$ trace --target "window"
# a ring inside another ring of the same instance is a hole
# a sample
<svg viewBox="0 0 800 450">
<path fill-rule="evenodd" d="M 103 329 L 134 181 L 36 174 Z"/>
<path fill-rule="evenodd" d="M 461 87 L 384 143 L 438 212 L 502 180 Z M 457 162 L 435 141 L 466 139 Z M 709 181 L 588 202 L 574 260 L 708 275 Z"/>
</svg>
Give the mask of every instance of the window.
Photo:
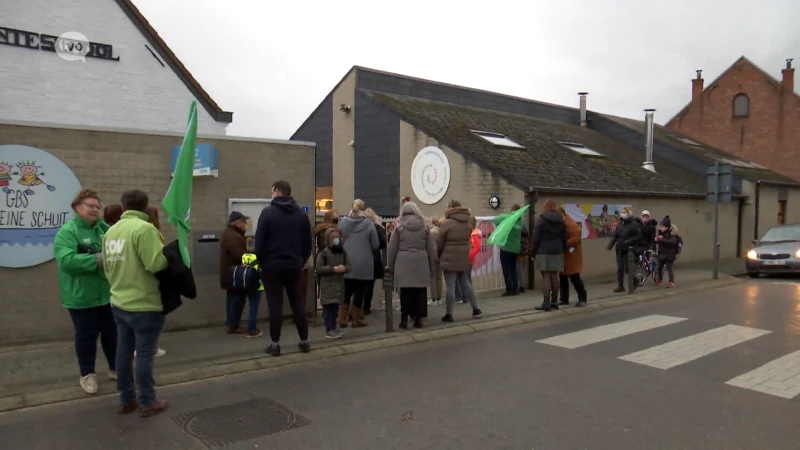
<svg viewBox="0 0 800 450">
<path fill-rule="evenodd" d="M 733 113 L 734 117 L 745 117 L 749 116 L 749 98 L 745 93 L 740 93 L 735 96 L 733 102 Z"/>
<path fill-rule="evenodd" d="M 756 163 L 740 160 L 735 160 L 724 158 L 719 158 L 719 162 L 722 163 L 730 164 L 735 167 L 763 170 L 768 170 L 764 167 Z"/>
<path fill-rule="evenodd" d="M 703 145 L 691 139 L 677 135 L 669 133 L 668 132 L 668 136 L 672 138 L 680 141 L 691 146 L 700 147 Z"/>
<path fill-rule="evenodd" d="M 515 148 L 522 149 L 526 148 L 506 136 L 502 134 L 490 132 L 472 130 L 473 133 L 478 136 L 492 144 L 499 147 Z"/>
<path fill-rule="evenodd" d="M 581 155 L 585 156 L 600 157 L 604 157 L 601 153 L 589 147 L 584 146 L 583 144 L 570 142 L 560 142 L 558 143 Z"/>
</svg>

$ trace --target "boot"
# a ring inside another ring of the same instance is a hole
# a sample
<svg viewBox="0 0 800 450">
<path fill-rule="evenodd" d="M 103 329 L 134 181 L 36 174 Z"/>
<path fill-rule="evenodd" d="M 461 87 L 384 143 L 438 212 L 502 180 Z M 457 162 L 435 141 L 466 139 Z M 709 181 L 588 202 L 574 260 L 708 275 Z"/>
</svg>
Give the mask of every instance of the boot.
<svg viewBox="0 0 800 450">
<path fill-rule="evenodd" d="M 352 325 L 353 328 L 357 328 L 364 327 L 368 326 L 368 323 L 363 320 L 363 312 L 362 308 L 353 307 L 351 311 L 352 311 L 353 320 Z"/>
<path fill-rule="evenodd" d="M 347 328 L 348 324 L 348 318 L 350 311 L 350 304 L 344 304 L 340 305 L 339 312 L 338 320 L 340 328 Z"/>
<path fill-rule="evenodd" d="M 543 303 L 539 306 L 535 307 L 535 310 L 543 311 L 547 311 L 546 312 L 551 310 L 551 300 L 549 295 L 545 295 L 544 298 Z M 556 306 L 557 308 L 557 303 Z"/>
</svg>

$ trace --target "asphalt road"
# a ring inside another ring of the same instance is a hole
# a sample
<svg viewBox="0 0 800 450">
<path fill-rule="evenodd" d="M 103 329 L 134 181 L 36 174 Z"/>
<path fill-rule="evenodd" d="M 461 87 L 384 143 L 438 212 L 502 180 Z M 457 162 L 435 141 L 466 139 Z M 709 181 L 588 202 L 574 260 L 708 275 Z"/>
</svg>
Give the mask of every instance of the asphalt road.
<svg viewBox="0 0 800 450">
<path fill-rule="evenodd" d="M 161 389 L 158 394 L 172 403 L 169 411 L 152 419 L 115 415 L 116 398 L 108 397 L 0 414 L 0 449 L 200 449 L 213 448 L 436 449 L 459 448 L 492 449 L 800 449 L 800 282 L 789 280 L 760 280 L 696 294 L 432 342 Z"/>
</svg>

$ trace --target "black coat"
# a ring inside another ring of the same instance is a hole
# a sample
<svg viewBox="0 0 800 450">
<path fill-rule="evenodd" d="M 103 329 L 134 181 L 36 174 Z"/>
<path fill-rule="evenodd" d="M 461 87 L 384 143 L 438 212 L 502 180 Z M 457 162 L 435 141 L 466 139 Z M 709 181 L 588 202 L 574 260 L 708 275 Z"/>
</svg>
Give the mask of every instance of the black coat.
<svg viewBox="0 0 800 450">
<path fill-rule="evenodd" d="M 302 270 L 312 253 L 312 240 L 311 225 L 307 214 L 300 208 L 292 197 L 282 196 L 273 199 L 270 205 L 263 209 L 258 220 L 255 238 L 255 251 L 261 270 Z"/>
<path fill-rule="evenodd" d="M 177 239 L 164 247 L 163 253 L 168 261 L 168 267 L 155 275 L 159 282 L 159 287 L 163 308 L 163 313 L 168 314 L 181 306 L 182 304 L 181 296 L 191 299 L 196 299 L 196 287 L 191 269 L 185 266 L 182 260 Z"/>
<path fill-rule="evenodd" d="M 559 255 L 564 253 L 567 249 L 566 224 L 561 214 L 555 211 L 549 211 L 540 215 L 535 223 L 531 242 L 530 255 L 534 257 L 537 255 Z"/>
<path fill-rule="evenodd" d="M 373 252 L 374 264 L 374 279 L 383 279 L 385 263 L 383 260 L 382 251 L 387 248 L 387 233 L 383 225 L 375 224 L 379 242 L 379 248 Z"/>
<path fill-rule="evenodd" d="M 629 219 L 626 221 L 620 221 L 617 226 L 612 236 L 608 245 L 609 250 L 614 247 L 616 247 L 616 252 L 621 253 L 627 253 L 629 248 L 633 246 L 635 250 L 640 245 L 641 237 L 641 223 L 633 219 Z"/>
<path fill-rule="evenodd" d="M 640 242 L 641 251 L 649 250 L 655 247 L 655 238 L 657 234 L 656 225 L 655 220 L 649 220 L 646 224 L 642 223 L 641 234 L 641 244 Z"/>
<path fill-rule="evenodd" d="M 678 240 L 677 235 L 673 234 L 671 229 L 663 233 L 659 230 L 658 235 L 663 237 L 661 239 L 657 244 L 657 259 L 660 261 L 675 261 L 677 258 Z"/>
</svg>

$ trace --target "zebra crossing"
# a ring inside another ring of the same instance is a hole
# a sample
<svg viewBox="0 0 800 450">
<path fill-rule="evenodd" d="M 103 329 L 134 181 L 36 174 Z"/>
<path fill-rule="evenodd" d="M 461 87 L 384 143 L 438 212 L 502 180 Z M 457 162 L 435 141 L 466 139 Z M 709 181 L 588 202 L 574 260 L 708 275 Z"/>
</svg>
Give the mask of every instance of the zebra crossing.
<svg viewBox="0 0 800 450">
<path fill-rule="evenodd" d="M 618 357 L 619 360 L 663 370 L 668 370 L 713 354 L 732 347 L 746 343 L 770 334 L 769 330 L 737 325 L 726 325 L 698 333 Z M 727 385 L 788 399 L 792 399 L 800 394 L 800 350 L 780 357 L 750 371 L 739 375 L 725 382 Z M 536 343 L 572 350 L 615 339 L 627 337 L 646 331 L 668 326 L 690 320 L 686 318 L 662 315 L 650 315 L 622 321 L 540 339 Z"/>
</svg>

